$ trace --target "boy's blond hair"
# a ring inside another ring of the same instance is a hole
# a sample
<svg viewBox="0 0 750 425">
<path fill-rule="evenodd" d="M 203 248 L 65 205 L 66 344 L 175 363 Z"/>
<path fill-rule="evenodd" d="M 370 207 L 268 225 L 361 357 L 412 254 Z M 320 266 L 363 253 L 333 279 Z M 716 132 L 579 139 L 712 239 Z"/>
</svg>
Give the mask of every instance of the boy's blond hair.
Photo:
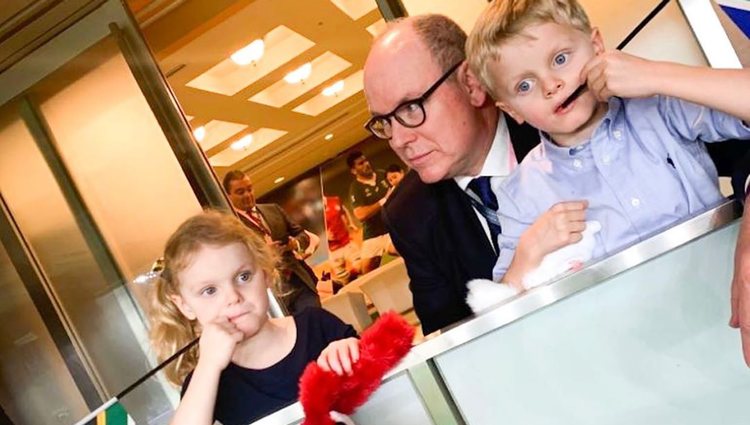
<svg viewBox="0 0 750 425">
<path fill-rule="evenodd" d="M 499 60 L 499 49 L 502 43 L 521 34 L 525 29 L 532 25 L 547 23 L 556 23 L 562 25 L 567 25 L 586 33 L 591 33 L 591 28 L 588 17 L 583 8 L 576 0 L 493 0 L 479 17 L 467 41 L 467 56 L 470 68 L 478 78 L 485 89 L 497 100 L 496 88 L 493 83 L 488 66 L 489 62 Z"/>
<path fill-rule="evenodd" d="M 157 357 L 160 362 L 166 359 L 199 336 L 199 324 L 186 318 L 172 301 L 172 297 L 179 294 L 179 284 L 176 275 L 190 265 L 196 252 L 204 245 L 223 246 L 238 242 L 246 247 L 257 273 L 262 271 L 268 280 L 274 282 L 276 256 L 269 248 L 263 239 L 251 231 L 235 216 L 217 211 L 207 211 L 190 218 L 183 223 L 167 241 L 164 256 L 164 268 L 153 289 L 150 313 L 151 319 L 151 341 Z M 177 385 L 181 385 L 188 373 L 195 368 L 198 358 L 198 346 L 194 347 L 164 367 L 164 372 L 168 380 Z"/>
</svg>

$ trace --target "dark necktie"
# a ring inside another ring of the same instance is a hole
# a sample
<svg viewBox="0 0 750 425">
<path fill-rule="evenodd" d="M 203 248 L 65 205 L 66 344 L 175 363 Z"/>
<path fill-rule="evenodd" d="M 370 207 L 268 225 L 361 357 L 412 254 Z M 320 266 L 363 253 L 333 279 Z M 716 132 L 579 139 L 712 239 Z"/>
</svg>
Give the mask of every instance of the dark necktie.
<svg viewBox="0 0 750 425">
<path fill-rule="evenodd" d="M 251 209 L 246 212 L 255 226 L 263 233 L 270 235 L 270 231 L 264 222 L 259 212 L 255 209 Z"/>
<path fill-rule="evenodd" d="M 467 187 L 478 196 L 481 201 L 481 203 L 474 198 L 470 196 L 472 203 L 487 221 L 492 242 L 495 252 L 499 254 L 498 237 L 501 232 L 501 227 L 497 215 L 498 205 L 498 201 L 496 196 L 492 190 L 489 176 L 481 176 L 473 179 Z"/>
</svg>

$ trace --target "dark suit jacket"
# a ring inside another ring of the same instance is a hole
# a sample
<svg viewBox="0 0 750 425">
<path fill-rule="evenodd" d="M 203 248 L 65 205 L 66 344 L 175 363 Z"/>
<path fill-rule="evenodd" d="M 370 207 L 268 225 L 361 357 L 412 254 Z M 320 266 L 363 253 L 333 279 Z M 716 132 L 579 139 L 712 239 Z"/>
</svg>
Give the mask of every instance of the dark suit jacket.
<svg viewBox="0 0 750 425">
<path fill-rule="evenodd" d="M 490 279 L 496 259 L 496 255 L 467 196 L 452 179 L 425 185 L 414 171 L 410 171 L 396 189 L 382 211 L 383 216 L 396 249 L 404 258 L 410 279 L 410 288 L 413 294 L 414 306 L 425 335 L 469 316 L 472 312 L 465 301 L 467 293 L 466 283 L 471 279 L 480 278 Z M 507 122 L 516 157 L 520 162 L 539 141 L 538 131 L 526 125 L 520 126 L 508 118 Z"/>
<path fill-rule="evenodd" d="M 272 240 L 286 244 L 290 236 L 298 240 L 301 248 L 305 248 L 309 245 L 310 241 L 309 237 L 301 226 L 291 220 L 279 205 L 275 204 L 256 204 L 257 208 L 270 229 Z M 296 281 L 304 285 L 314 293 L 317 293 L 316 287 L 317 279 L 313 271 L 304 261 L 297 259 L 292 251 L 286 249 L 281 256 L 281 263 L 279 268 L 282 273 L 286 270 L 290 272 L 297 279 L 290 279 L 288 283 L 294 285 Z M 260 230 L 256 227 L 254 223 L 248 221 L 242 214 L 238 214 L 241 220 L 250 228 L 260 233 Z"/>
</svg>

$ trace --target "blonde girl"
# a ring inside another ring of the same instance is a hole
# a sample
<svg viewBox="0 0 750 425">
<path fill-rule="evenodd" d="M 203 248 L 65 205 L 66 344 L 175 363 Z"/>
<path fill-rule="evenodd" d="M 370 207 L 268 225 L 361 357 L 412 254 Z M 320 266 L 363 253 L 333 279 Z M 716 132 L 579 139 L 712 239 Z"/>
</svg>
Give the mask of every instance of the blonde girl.
<svg viewBox="0 0 750 425">
<path fill-rule="evenodd" d="M 209 210 L 185 221 L 168 240 L 164 255 L 164 270 L 154 289 L 152 315 L 152 341 L 159 357 L 165 359 L 195 338 L 200 337 L 198 346 L 172 362 L 165 370 L 167 378 L 182 387 L 182 399 L 171 422 L 180 425 L 209 425 L 218 420 L 222 425 L 247 424 L 294 402 L 298 395 L 298 380 L 307 362 L 317 359 L 320 365 L 339 374 L 351 373 L 351 365 L 359 359 L 358 342 L 354 329 L 323 309 L 311 308 L 292 316 L 269 319 L 267 290 L 274 280 L 275 257 L 263 240 L 251 232 L 234 216 Z"/>
</svg>

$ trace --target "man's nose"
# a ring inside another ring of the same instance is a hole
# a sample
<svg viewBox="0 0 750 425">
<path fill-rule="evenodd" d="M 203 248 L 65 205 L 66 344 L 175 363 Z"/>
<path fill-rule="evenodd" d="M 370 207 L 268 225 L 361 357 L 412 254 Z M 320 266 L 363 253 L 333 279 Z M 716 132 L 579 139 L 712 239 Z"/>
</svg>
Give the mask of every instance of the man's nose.
<svg viewBox="0 0 750 425">
<path fill-rule="evenodd" d="M 397 120 L 393 119 L 391 125 L 391 138 L 389 142 L 392 148 L 395 149 L 403 148 L 405 146 L 416 138 L 416 133 L 413 128 L 409 128 L 400 124 Z"/>
</svg>

